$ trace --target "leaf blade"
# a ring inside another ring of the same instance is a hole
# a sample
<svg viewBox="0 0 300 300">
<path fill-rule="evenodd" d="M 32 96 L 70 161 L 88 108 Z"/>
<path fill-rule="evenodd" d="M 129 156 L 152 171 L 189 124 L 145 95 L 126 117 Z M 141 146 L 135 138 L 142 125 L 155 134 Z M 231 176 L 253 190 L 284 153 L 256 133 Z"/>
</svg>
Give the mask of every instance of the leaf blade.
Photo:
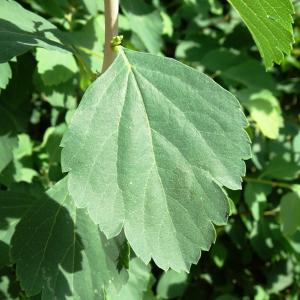
<svg viewBox="0 0 300 300">
<path fill-rule="evenodd" d="M 174 60 L 124 49 L 121 49 L 118 57 L 110 69 L 90 87 L 74 116 L 71 126 L 63 138 L 62 163 L 64 171 L 69 171 L 69 189 L 78 206 L 87 206 L 93 220 L 99 224 L 101 229 L 108 237 L 117 235 L 124 225 L 125 234 L 131 246 L 138 256 L 147 264 L 151 258 L 163 269 L 172 268 L 178 271 L 189 269 L 191 264 L 198 261 L 201 250 L 208 250 L 215 237 L 215 231 L 212 222 L 220 225 L 226 222 L 228 211 L 228 203 L 221 185 L 234 189 L 240 188 L 241 182 L 240 176 L 246 171 L 242 158 L 249 158 L 249 140 L 242 128 L 246 123 L 237 100 L 206 76 Z M 236 159 L 230 155 L 231 150 L 241 159 Z M 224 142 L 230 135 L 233 143 Z M 220 117 L 220 106 L 226 113 Z M 219 148 L 221 139 L 224 143 Z"/>
</svg>

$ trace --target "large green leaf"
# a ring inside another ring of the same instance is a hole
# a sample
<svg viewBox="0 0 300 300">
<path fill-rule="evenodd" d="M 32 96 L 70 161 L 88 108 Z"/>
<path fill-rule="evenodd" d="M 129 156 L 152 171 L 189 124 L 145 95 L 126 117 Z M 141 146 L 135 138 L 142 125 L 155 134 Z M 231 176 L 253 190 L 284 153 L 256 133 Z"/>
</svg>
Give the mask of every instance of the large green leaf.
<svg viewBox="0 0 300 300">
<path fill-rule="evenodd" d="M 228 0 L 239 13 L 244 22 L 245 22 L 251 33 L 264 60 L 266 67 L 269 68 L 273 65 L 273 62 L 280 64 L 283 60 L 285 54 L 289 54 L 292 48 L 292 43 L 294 42 L 292 25 L 293 21 L 292 15 L 294 11 L 291 0 Z"/>
<path fill-rule="evenodd" d="M 34 193 L 9 191 L 0 193 L 0 217 L 4 220 L 24 214 L 15 230 L 12 240 L 12 247 L 11 252 L 12 260 L 16 265 L 17 276 L 22 287 L 30 297 L 42 291 L 42 299 L 103 299 L 106 287 L 110 289 L 120 288 L 125 273 L 118 274 L 115 262 L 118 256 L 118 246 L 115 240 L 107 241 L 96 225 L 92 222 L 84 209 L 76 209 L 67 191 L 67 181 L 64 179 L 58 183 L 46 194 L 36 189 Z"/>
<path fill-rule="evenodd" d="M 65 51 L 63 52 L 70 51 L 70 46 L 68 46 L 62 33 L 53 25 L 48 21 L 41 17 L 25 9 L 15 1 L 11 0 L 0 0 L 0 63 L 7 61 L 13 57 L 24 53 L 34 47 L 41 47 L 54 50 Z"/>
<path fill-rule="evenodd" d="M 216 238 L 213 223 L 220 225 L 226 223 L 229 208 L 226 196 L 221 186 L 236 189 L 241 188 L 241 177 L 245 172 L 245 165 L 242 159 L 250 158 L 249 140 L 243 128 L 246 122 L 238 101 L 230 94 L 205 75 L 174 60 L 166 58 L 119 48 L 120 53 L 108 71 L 93 83 L 86 93 L 72 120 L 70 127 L 63 138 L 62 164 L 64 171 L 69 171 L 69 190 L 78 207 L 87 207 L 90 215 L 108 237 L 116 236 L 123 227 L 128 240 L 136 254 L 147 264 L 152 257 L 162 269 L 188 270 L 191 264 L 198 261 L 202 249 L 207 251 Z"/>
</svg>

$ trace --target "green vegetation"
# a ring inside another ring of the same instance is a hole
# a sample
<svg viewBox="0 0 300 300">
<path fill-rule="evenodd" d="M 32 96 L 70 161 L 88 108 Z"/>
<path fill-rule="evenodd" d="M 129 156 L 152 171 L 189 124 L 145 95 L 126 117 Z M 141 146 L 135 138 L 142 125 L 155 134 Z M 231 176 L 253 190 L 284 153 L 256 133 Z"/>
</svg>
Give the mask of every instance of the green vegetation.
<svg viewBox="0 0 300 300">
<path fill-rule="evenodd" d="M 162 300 L 166 299 L 189 300 L 205 299 L 228 300 L 296 300 L 300 298 L 300 125 L 299 97 L 300 93 L 300 2 L 288 0 L 121 0 L 118 29 L 109 27 L 109 17 L 117 18 L 116 0 L 0 0 L 0 299 L 41 300 Z"/>
</svg>

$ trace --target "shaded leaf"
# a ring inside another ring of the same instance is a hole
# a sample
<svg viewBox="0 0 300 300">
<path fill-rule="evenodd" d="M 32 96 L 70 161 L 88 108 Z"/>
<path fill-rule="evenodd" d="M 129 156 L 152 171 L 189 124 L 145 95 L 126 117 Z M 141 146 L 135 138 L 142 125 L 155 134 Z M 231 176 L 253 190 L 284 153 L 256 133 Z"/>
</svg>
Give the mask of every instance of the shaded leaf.
<svg viewBox="0 0 300 300">
<path fill-rule="evenodd" d="M 188 276 L 185 272 L 178 273 L 172 270 L 170 270 L 166 272 L 160 277 L 157 287 L 157 295 L 164 299 L 173 299 L 182 296 L 188 284 Z"/>
<path fill-rule="evenodd" d="M 228 251 L 227 249 L 222 242 L 218 241 L 212 248 L 212 249 L 210 253 L 212 258 L 214 262 L 218 268 L 222 268 L 228 256 Z"/>
<path fill-rule="evenodd" d="M 291 180 L 297 178 L 300 173 L 300 167 L 293 161 L 289 160 L 282 156 L 275 156 L 273 159 L 272 158 L 262 174 L 265 177 L 279 179 Z"/>
<path fill-rule="evenodd" d="M 0 269 L 0 288 L 1 286 L 0 295 L 0 299 L 3 300 L 7 300 L 20 299 L 21 290 L 17 281 L 15 277 L 14 269 L 7 267 Z"/>
<path fill-rule="evenodd" d="M 80 0 L 84 5 L 86 9 L 90 15 L 97 15 L 98 11 L 99 10 L 103 10 L 103 2 L 105 1 L 89 0 Z"/>
<path fill-rule="evenodd" d="M 245 201 L 249 208 L 254 219 L 258 221 L 259 219 L 263 217 L 263 213 L 266 207 L 267 197 L 273 189 L 270 186 L 262 184 L 251 183 L 247 183 L 245 190 Z"/>
<path fill-rule="evenodd" d="M 42 291 L 42 299 L 104 299 L 105 286 L 119 288 L 124 279 L 118 272 L 115 265 L 115 261 L 118 255 L 118 248 L 115 240 L 107 241 L 99 231 L 97 227 L 90 219 L 84 210 L 76 209 L 67 191 L 66 178 L 58 183 L 46 194 L 36 193 L 33 199 L 33 204 L 18 224 L 12 239 L 12 248 L 11 253 L 13 261 L 17 267 L 17 276 L 20 281 L 21 286 L 30 297 Z M 3 197 L 11 196 L 11 205 L 19 203 L 22 198 L 31 199 L 27 194 L 17 195 L 12 191 L 2 193 Z M 8 213 L 11 213 L 8 206 Z"/>
<path fill-rule="evenodd" d="M 104 15 L 99 15 L 87 21 L 87 23 L 81 30 L 72 32 L 69 33 L 69 37 L 72 42 L 77 48 L 81 56 L 89 67 L 95 73 L 100 71 L 102 66 L 103 58 L 104 33 Z"/>
<path fill-rule="evenodd" d="M 263 89 L 268 88 L 272 90 L 276 87 L 273 79 L 270 74 L 266 73 L 264 68 L 258 61 L 253 59 L 248 56 L 240 54 L 235 53 L 226 49 L 216 49 L 210 51 L 201 59 L 201 63 L 208 69 L 219 73 L 226 83 L 230 85 L 231 81 L 244 85 L 246 87 L 257 89 Z"/>
<path fill-rule="evenodd" d="M 36 186 L 29 186 L 21 184 L 16 187 L 14 192 L 0 192 L 0 257 L 0 267 L 5 264 L 10 264 L 11 262 L 9 257 L 9 253 L 11 238 L 15 230 L 15 228 L 18 222 L 27 212 L 32 206 L 36 199 L 33 194 L 40 192 Z M 26 197 L 23 196 L 26 195 Z"/>
<path fill-rule="evenodd" d="M 143 0 L 142 1 L 136 0 L 122 0 L 121 4 L 127 17 L 132 31 L 137 34 L 138 38 L 139 38 L 146 49 L 151 53 L 156 54 L 160 53 L 161 48 L 162 44 L 162 39 L 163 25 L 162 18 L 159 12 L 149 5 Z"/>
</svg>

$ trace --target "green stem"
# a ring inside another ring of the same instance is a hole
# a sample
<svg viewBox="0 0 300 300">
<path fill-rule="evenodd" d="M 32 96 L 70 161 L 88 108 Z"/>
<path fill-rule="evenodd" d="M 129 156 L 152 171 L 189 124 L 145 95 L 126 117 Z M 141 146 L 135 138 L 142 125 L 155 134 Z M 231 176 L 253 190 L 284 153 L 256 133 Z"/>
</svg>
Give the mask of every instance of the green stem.
<svg viewBox="0 0 300 300">
<path fill-rule="evenodd" d="M 273 187 L 279 187 L 283 188 L 292 189 L 294 185 L 295 184 L 291 184 L 282 182 L 277 182 L 269 180 L 262 179 L 258 178 L 254 178 L 246 177 L 245 176 L 244 181 L 248 182 L 257 183 L 268 185 L 271 185 Z"/>
<path fill-rule="evenodd" d="M 106 71 L 109 66 L 111 65 L 114 60 L 116 56 L 116 54 L 111 44 L 111 40 L 112 41 L 114 37 L 118 35 L 118 24 L 119 4 L 119 0 L 106 0 L 104 1 L 105 7 L 105 36 L 104 57 L 102 69 L 102 73 Z"/>
</svg>

